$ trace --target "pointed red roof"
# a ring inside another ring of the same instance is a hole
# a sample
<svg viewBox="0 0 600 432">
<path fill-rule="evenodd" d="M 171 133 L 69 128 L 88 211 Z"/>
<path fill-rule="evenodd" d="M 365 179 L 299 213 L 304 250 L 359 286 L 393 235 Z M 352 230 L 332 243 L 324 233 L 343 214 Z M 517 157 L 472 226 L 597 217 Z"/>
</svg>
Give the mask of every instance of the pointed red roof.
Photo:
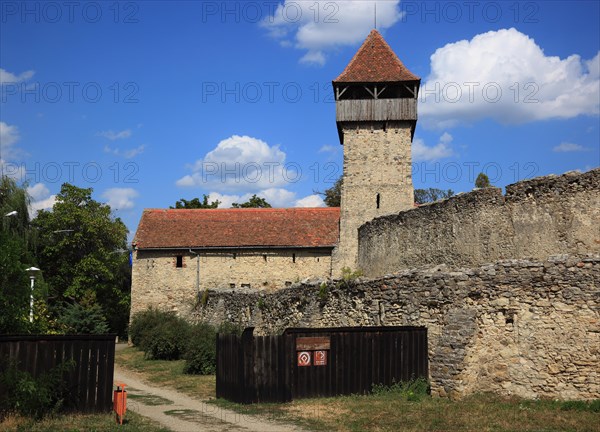
<svg viewBox="0 0 600 432">
<path fill-rule="evenodd" d="M 363 82 L 367 83 L 378 82 L 419 81 L 420 79 L 406 68 L 378 31 L 374 29 L 370 33 L 360 48 L 345 69 L 333 82 Z"/>
<path fill-rule="evenodd" d="M 226 248 L 249 247 L 334 247 L 338 241 L 339 229 L 340 208 L 326 207 L 320 208 L 217 209 L 145 209 L 140 222 L 133 242 L 138 249 L 167 248 Z"/>
</svg>

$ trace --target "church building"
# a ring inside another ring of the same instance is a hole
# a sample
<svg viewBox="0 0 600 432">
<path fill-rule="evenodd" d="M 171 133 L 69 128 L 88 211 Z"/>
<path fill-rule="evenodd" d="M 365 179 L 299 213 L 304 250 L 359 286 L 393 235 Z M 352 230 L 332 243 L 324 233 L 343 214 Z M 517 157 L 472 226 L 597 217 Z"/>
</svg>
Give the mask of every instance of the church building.
<svg viewBox="0 0 600 432">
<path fill-rule="evenodd" d="M 344 147 L 343 181 L 340 208 L 234 209 L 145 209 L 133 241 L 133 259 L 131 305 L 132 314 L 152 306 L 174 310 L 185 315 L 190 311 L 205 289 L 279 289 L 306 278 L 339 276 L 343 268 L 356 269 L 358 253 L 358 227 L 376 217 L 413 208 L 411 145 L 417 120 L 417 101 L 420 79 L 408 70 L 378 32 L 373 29 L 346 68 L 332 83 L 336 104 L 336 121 L 340 142 Z"/>
</svg>

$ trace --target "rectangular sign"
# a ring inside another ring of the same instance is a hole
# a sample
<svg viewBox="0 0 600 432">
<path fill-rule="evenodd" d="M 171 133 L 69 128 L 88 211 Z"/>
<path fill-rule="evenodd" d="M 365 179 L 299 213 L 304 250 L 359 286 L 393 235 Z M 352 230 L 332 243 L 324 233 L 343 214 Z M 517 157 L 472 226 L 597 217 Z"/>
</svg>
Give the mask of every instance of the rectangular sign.
<svg viewBox="0 0 600 432">
<path fill-rule="evenodd" d="M 317 366 L 326 366 L 327 364 L 327 351 L 323 350 L 319 350 L 314 352 L 314 365 Z"/>
<path fill-rule="evenodd" d="M 330 350 L 330 337 L 298 337 L 296 340 L 296 351 L 315 350 Z"/>
</svg>

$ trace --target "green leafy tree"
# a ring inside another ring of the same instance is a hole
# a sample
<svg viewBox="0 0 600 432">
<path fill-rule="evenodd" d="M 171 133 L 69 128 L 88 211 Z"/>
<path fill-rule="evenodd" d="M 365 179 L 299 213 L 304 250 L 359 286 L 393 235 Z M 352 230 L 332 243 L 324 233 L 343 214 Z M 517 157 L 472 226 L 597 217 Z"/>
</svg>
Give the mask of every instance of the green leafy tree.
<svg viewBox="0 0 600 432">
<path fill-rule="evenodd" d="M 414 202 L 420 204 L 437 201 L 443 199 L 448 198 L 456 194 L 451 189 L 445 190 L 434 188 L 430 188 L 426 189 L 414 189 Z"/>
<path fill-rule="evenodd" d="M 18 186 L 14 180 L 3 175 L 0 179 L 0 215 L 1 219 L 0 233 L 0 333 L 24 333 L 30 330 L 28 318 L 29 314 L 30 281 L 25 269 L 35 264 L 33 252 L 34 236 L 30 226 L 28 208 L 30 200 L 25 187 Z M 43 284 L 37 283 L 36 295 Z"/>
<path fill-rule="evenodd" d="M 67 334 L 105 334 L 109 332 L 109 327 L 101 307 L 97 304 L 88 307 L 84 307 L 77 303 L 72 304 L 68 304 L 62 311 L 58 320 L 59 324 L 63 327 L 62 330 Z"/>
<path fill-rule="evenodd" d="M 129 310 L 130 294 L 130 274 L 126 244 L 128 230 L 121 220 L 113 217 L 109 206 L 98 202 L 92 199 L 92 188 L 80 188 L 65 182 L 51 211 L 41 210 L 33 222 L 38 231 L 38 259 L 49 289 L 48 304 L 50 313 L 59 317 L 65 304 L 78 304 L 85 309 L 91 310 L 96 304 L 100 306 L 112 332 L 124 334 Z"/>
<path fill-rule="evenodd" d="M 340 176 L 336 181 L 332 187 L 325 190 L 326 192 L 314 191 L 314 193 L 324 196 L 323 200 L 328 207 L 341 207 L 341 191 L 343 183 L 343 176 Z"/>
<path fill-rule="evenodd" d="M 232 208 L 270 208 L 272 207 L 264 198 L 258 197 L 255 193 L 248 201 L 240 204 L 236 203 L 232 203 Z"/>
<path fill-rule="evenodd" d="M 492 187 L 491 183 L 488 176 L 484 173 L 482 171 L 477 177 L 475 183 L 475 187 L 478 188 L 487 188 Z"/>
<path fill-rule="evenodd" d="M 175 203 L 175 207 L 170 206 L 170 209 L 216 209 L 222 203 L 217 200 L 209 202 L 209 198 L 207 195 L 203 195 L 203 199 L 201 202 L 199 198 L 194 198 L 190 200 L 183 199 L 183 198 L 179 200 Z"/>
</svg>

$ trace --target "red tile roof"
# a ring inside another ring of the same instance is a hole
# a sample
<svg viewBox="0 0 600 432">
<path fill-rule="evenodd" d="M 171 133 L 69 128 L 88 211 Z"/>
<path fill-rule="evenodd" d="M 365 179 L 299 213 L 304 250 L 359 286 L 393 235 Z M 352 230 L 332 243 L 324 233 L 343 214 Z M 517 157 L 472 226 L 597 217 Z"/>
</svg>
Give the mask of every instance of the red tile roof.
<svg viewBox="0 0 600 432">
<path fill-rule="evenodd" d="M 340 208 L 281 208 L 277 209 L 146 209 L 143 213 L 133 243 L 139 249 L 163 248 L 278 247 L 334 247 L 338 240 Z"/>
<path fill-rule="evenodd" d="M 333 81 L 334 83 L 349 82 L 361 82 L 365 83 L 380 82 L 417 81 L 421 79 L 407 69 L 377 30 L 372 30 L 360 48 L 342 73 Z"/>
</svg>

